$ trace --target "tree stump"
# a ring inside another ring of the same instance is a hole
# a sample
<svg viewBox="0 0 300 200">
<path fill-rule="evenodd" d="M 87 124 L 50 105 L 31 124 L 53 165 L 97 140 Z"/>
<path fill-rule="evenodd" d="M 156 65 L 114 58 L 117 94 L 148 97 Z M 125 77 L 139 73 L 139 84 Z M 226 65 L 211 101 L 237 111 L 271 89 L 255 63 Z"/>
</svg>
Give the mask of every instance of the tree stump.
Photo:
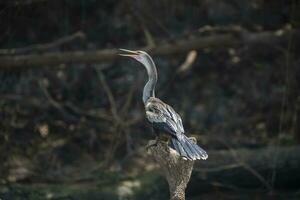
<svg viewBox="0 0 300 200">
<path fill-rule="evenodd" d="M 194 161 L 187 160 L 181 157 L 174 149 L 170 148 L 166 142 L 159 141 L 155 145 L 156 141 L 151 140 L 148 144 L 148 149 L 160 167 L 161 171 L 163 175 L 167 180 L 169 186 L 170 196 L 170 200 L 185 200 L 185 190 L 190 179 L 194 163 Z M 195 141 L 195 139 L 192 140 Z"/>
</svg>

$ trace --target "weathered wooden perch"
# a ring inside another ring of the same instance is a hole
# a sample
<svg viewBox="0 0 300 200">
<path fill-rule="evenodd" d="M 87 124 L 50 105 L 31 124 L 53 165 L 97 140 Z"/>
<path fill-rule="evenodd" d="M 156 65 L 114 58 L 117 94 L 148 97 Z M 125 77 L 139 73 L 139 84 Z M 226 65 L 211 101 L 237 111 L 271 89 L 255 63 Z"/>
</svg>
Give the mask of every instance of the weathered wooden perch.
<svg viewBox="0 0 300 200">
<path fill-rule="evenodd" d="M 159 165 L 162 171 L 163 176 L 166 178 L 169 185 L 170 197 L 171 200 L 185 200 L 185 190 L 190 179 L 191 174 L 193 169 L 194 161 L 186 160 L 179 156 L 179 155 L 176 151 L 169 147 L 167 143 L 163 142 L 158 142 L 157 145 L 151 145 L 156 141 L 151 140 L 148 144 L 149 148 L 148 149 L 151 153 L 155 160 Z"/>
</svg>

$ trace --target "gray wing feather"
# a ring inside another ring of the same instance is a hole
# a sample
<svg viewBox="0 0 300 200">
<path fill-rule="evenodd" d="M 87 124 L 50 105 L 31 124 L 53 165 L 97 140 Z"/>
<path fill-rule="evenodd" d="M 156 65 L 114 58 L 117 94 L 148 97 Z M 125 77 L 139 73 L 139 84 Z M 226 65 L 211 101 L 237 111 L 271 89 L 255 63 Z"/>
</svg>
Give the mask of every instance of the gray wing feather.
<svg viewBox="0 0 300 200">
<path fill-rule="evenodd" d="M 173 108 L 168 105 L 166 106 L 168 111 L 171 118 L 175 123 L 177 128 L 177 131 L 181 133 L 184 133 L 184 129 L 183 127 L 182 120 L 178 113 L 176 113 L 176 112 Z"/>
<path fill-rule="evenodd" d="M 178 135 L 176 134 L 184 133 L 184 129 L 182 123 L 181 117 L 175 112 L 173 108 L 166 104 L 159 104 L 155 106 L 153 106 L 153 108 L 154 112 L 146 111 L 146 116 L 149 121 L 153 123 L 153 122 L 160 123 L 166 123 L 167 126 L 172 130 L 173 134 Z"/>
</svg>

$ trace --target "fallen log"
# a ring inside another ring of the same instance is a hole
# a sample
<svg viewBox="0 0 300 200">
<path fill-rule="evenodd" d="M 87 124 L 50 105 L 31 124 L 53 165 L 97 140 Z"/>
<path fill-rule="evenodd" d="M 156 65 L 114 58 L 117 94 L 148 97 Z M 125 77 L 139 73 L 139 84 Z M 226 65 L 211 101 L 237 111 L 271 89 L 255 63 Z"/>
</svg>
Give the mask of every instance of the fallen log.
<svg viewBox="0 0 300 200">
<path fill-rule="evenodd" d="M 238 189 L 264 189 L 270 192 L 276 189 L 285 189 L 300 188 L 300 146 L 286 147 L 276 147 L 274 146 L 265 148 L 249 150 L 250 149 L 241 149 L 218 151 L 209 151 L 209 158 L 204 162 L 195 163 L 194 171 L 188 189 L 188 193 L 192 194 L 196 194 L 202 191 L 207 191 L 213 188 L 221 188 L 237 190 Z"/>
<path fill-rule="evenodd" d="M 194 163 L 190 161 L 185 161 L 179 158 L 176 153 L 172 153 L 172 149 L 167 146 L 163 143 L 149 148 L 151 153 L 158 164 L 161 172 L 168 182 L 171 199 L 185 199 L 185 187 L 189 188 L 187 193 L 195 195 L 200 192 L 207 191 L 211 191 L 215 188 L 235 190 L 248 189 L 262 189 L 272 193 L 278 188 L 283 189 L 299 188 L 300 184 L 300 146 L 290 147 L 277 147 L 275 146 L 252 150 L 247 149 L 229 150 L 208 152 L 209 156 L 208 160 L 195 162 L 194 171 L 192 177 L 191 174 Z M 190 178 L 191 177 L 191 183 L 187 186 Z"/>
</svg>

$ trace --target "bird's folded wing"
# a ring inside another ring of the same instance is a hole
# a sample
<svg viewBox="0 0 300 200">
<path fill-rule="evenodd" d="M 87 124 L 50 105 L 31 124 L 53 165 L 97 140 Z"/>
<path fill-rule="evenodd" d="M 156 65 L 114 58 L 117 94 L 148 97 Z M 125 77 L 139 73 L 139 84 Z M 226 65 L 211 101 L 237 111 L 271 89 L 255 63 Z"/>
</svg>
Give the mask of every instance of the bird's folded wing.
<svg viewBox="0 0 300 200">
<path fill-rule="evenodd" d="M 152 123 L 160 123 L 160 126 L 166 126 L 168 127 L 164 129 L 166 130 L 169 130 L 170 133 L 176 135 L 181 134 L 179 133 L 184 133 L 184 129 L 182 123 L 182 121 L 180 117 L 174 110 L 174 109 L 166 104 L 162 105 L 164 106 L 157 107 L 153 107 L 153 112 L 147 111 L 146 114 L 147 119 Z"/>
</svg>

